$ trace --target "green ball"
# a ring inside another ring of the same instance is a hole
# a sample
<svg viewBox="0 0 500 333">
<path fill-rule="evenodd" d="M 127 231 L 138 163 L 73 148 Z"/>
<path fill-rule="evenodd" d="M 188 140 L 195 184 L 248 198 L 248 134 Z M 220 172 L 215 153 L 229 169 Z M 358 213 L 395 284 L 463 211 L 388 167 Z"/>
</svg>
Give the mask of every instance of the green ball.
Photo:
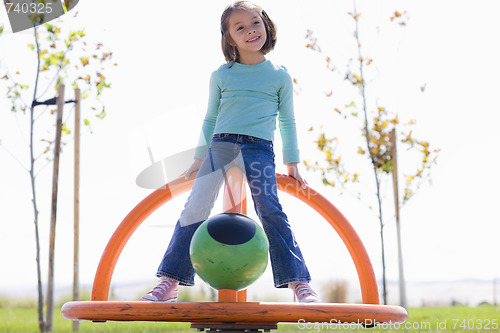
<svg viewBox="0 0 500 333">
<path fill-rule="evenodd" d="M 267 267 L 269 243 L 264 231 L 254 220 L 245 215 L 237 213 L 222 213 L 208 219 L 200 225 L 194 234 L 190 246 L 190 256 L 195 272 L 207 283 L 215 289 L 224 289 L 241 290 L 246 288 L 260 277 Z"/>
</svg>

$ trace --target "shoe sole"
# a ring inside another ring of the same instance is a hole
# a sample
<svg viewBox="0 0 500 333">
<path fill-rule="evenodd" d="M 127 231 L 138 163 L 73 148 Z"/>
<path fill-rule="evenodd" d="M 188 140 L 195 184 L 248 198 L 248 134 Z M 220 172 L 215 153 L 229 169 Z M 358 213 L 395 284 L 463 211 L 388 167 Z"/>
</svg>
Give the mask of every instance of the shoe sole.
<svg viewBox="0 0 500 333">
<path fill-rule="evenodd" d="M 177 302 L 177 298 L 174 298 L 162 301 L 158 300 L 153 300 L 141 298 L 139 301 L 157 302 L 163 303 L 164 302 Z"/>
</svg>

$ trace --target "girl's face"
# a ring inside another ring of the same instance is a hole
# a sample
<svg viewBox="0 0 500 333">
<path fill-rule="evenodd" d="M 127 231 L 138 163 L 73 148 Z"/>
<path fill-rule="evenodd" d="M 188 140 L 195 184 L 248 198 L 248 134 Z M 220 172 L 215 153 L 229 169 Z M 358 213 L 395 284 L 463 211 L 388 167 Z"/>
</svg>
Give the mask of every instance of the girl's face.
<svg viewBox="0 0 500 333">
<path fill-rule="evenodd" d="M 267 35 L 265 25 L 260 16 L 255 10 L 236 10 L 230 14 L 228 22 L 228 30 L 234 46 L 236 46 L 240 54 L 241 58 L 260 56 L 264 57 L 260 51 L 266 41 Z"/>
</svg>

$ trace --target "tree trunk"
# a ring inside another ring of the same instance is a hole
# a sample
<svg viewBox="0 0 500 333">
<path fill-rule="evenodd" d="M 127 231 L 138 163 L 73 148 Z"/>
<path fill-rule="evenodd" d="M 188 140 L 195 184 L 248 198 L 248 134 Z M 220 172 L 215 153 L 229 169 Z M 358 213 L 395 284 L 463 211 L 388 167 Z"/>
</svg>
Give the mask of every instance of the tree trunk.
<svg viewBox="0 0 500 333">
<path fill-rule="evenodd" d="M 382 216 L 381 203 L 381 198 L 380 196 L 378 180 L 377 181 L 377 195 L 379 207 L 379 213 L 380 233 L 381 243 L 382 277 L 382 282 L 383 288 L 382 292 L 383 300 L 384 305 L 387 305 L 387 297 L 386 274 L 385 253 L 384 230 L 384 225 Z"/>
<path fill-rule="evenodd" d="M 80 89 L 75 89 L 75 142 L 74 175 L 74 263 L 73 286 L 73 301 L 79 301 L 79 210 L 80 166 Z M 73 331 L 79 330 L 79 321 L 73 321 Z"/>
<path fill-rule="evenodd" d="M 36 248 L 36 255 L 37 277 L 38 299 L 38 316 L 39 328 L 41 332 L 45 332 L 45 327 L 43 303 L 44 301 L 43 294 L 41 273 L 40 250 L 40 240 L 39 233 L 38 212 L 36 196 L 36 185 L 34 169 L 35 162 L 34 155 L 33 141 L 34 133 L 33 135 L 34 123 L 34 108 L 32 107 L 30 111 L 30 171 L 29 169 L 31 183 L 32 195 L 32 201 L 34 213 L 35 238 Z"/>
<path fill-rule="evenodd" d="M 44 301 L 42 283 L 41 273 L 40 250 L 39 225 L 36 192 L 35 162 L 34 151 L 34 123 L 35 119 L 34 114 L 35 110 L 32 102 L 30 110 L 30 141 L 29 145 L 30 151 L 30 170 L 29 168 L 32 192 L 32 201 L 34 212 L 35 239 L 36 247 L 37 282 L 38 296 L 38 316 L 39 328 L 41 332 L 45 332 L 46 326 L 44 316 Z M 40 52 L 36 26 L 34 26 L 34 36 L 37 53 L 37 72 L 34 86 L 33 99 L 33 103 L 36 99 L 38 84 L 40 64 Z"/>
</svg>

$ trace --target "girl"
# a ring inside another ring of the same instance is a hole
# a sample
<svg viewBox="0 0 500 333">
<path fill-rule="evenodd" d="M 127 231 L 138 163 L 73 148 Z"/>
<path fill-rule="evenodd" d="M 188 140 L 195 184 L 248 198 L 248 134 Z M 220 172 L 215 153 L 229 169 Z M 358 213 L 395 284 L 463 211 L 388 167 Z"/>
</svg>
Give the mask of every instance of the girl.
<svg viewBox="0 0 500 333">
<path fill-rule="evenodd" d="M 293 107 L 293 84 L 290 76 L 284 67 L 275 65 L 265 58 L 266 54 L 274 48 L 276 41 L 276 29 L 274 23 L 260 6 L 244 1 L 238 1 L 224 10 L 221 18 L 222 50 L 227 62 L 211 74 L 208 109 L 202 127 L 201 139 L 211 143 L 209 150 L 206 145 L 197 149 L 194 162 L 185 174 L 186 179 L 194 172 L 198 171 L 191 193 L 174 231 L 170 243 L 157 272 L 160 282 L 155 288 L 142 297 L 142 301 L 177 301 L 178 285 L 193 286 L 195 274 L 189 256 L 190 239 L 202 221 L 208 218 L 224 178 L 224 172 L 230 167 L 236 165 L 242 169 L 249 185 L 257 214 L 269 240 L 269 248 L 275 288 L 291 288 L 299 302 L 320 302 L 318 297 L 308 284 L 311 279 L 299 247 L 296 242 L 290 226 L 277 197 L 273 144 L 277 116 L 283 143 L 283 159 L 289 175 L 297 180 L 304 189 L 307 183 L 300 176 L 297 166 L 299 155 Z"/>
</svg>

